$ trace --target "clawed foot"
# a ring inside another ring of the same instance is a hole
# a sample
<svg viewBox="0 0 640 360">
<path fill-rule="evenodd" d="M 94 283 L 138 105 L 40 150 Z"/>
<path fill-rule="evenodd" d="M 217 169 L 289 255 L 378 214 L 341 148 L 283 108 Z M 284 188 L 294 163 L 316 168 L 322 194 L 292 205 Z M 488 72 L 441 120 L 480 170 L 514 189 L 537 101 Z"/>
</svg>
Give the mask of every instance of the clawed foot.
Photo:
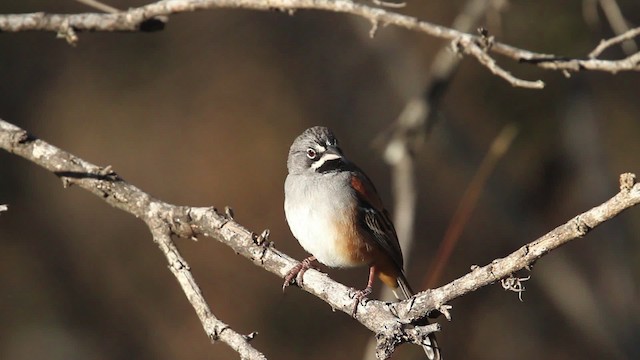
<svg viewBox="0 0 640 360">
<path fill-rule="evenodd" d="M 308 269 L 313 267 L 312 262 L 317 259 L 313 256 L 303 259 L 299 264 L 298 264 L 291 269 L 284 278 L 285 280 L 282 289 L 284 293 L 286 287 L 290 285 L 295 281 L 300 287 L 302 284 L 303 275 Z"/>
<path fill-rule="evenodd" d="M 361 300 L 367 296 L 372 293 L 372 289 L 369 285 L 368 287 L 362 290 L 356 291 L 356 292 L 354 296 L 354 305 L 351 316 L 355 318 L 357 310 L 357 308 Z"/>
</svg>

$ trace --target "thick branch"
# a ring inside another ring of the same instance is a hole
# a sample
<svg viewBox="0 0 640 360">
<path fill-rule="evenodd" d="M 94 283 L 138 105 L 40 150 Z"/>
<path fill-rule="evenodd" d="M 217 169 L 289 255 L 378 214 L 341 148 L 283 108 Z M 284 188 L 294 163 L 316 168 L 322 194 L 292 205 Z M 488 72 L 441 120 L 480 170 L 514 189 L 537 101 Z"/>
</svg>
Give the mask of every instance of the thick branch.
<svg viewBox="0 0 640 360">
<path fill-rule="evenodd" d="M 273 248 L 272 244 L 241 226 L 228 215 L 221 215 L 213 208 L 198 208 L 172 205 L 157 200 L 120 178 L 110 167 L 100 167 L 90 163 L 30 135 L 25 131 L 0 119 L 0 148 L 20 156 L 50 171 L 62 179 L 64 186 L 76 185 L 94 194 L 113 206 L 142 219 L 149 227 L 158 245 L 167 258 L 171 269 L 197 313 L 208 336 L 214 339 L 219 339 L 240 352 L 250 354 L 245 358 L 260 359 L 264 356 L 249 345 L 242 336 L 214 317 L 190 272 L 187 263 L 179 254 L 168 235 L 173 234 L 188 238 L 200 234 L 213 237 L 229 246 L 237 253 L 249 259 L 255 264 L 283 278 L 298 262 Z M 370 301 L 366 306 L 359 307 L 358 320 L 369 329 L 384 338 L 399 337 L 402 341 L 390 342 L 397 345 L 415 338 L 405 336 L 403 323 L 389 309 L 384 302 Z M 353 309 L 353 290 L 330 279 L 326 275 L 312 269 L 305 273 L 303 288 L 327 302 L 333 308 L 350 314 Z"/>
<path fill-rule="evenodd" d="M 633 54 L 624 59 L 616 60 L 584 59 L 575 59 L 533 52 L 497 42 L 483 53 L 478 46 L 483 44 L 483 37 L 473 35 L 450 28 L 437 25 L 409 16 L 347 0 L 165 0 L 120 12 L 105 14 L 94 13 L 74 14 L 53 14 L 39 13 L 0 15 L 0 31 L 8 32 L 29 31 L 52 31 L 74 44 L 77 40 L 76 31 L 154 31 L 163 29 L 169 15 L 200 10 L 227 8 L 259 10 L 271 10 L 292 11 L 304 9 L 311 9 L 350 14 L 368 19 L 376 29 L 379 23 L 390 24 L 450 41 L 456 41 L 457 46 L 464 48 L 462 52 L 471 54 L 495 74 L 505 79 L 515 86 L 522 86 L 530 88 L 541 88 L 543 83 L 536 81 L 529 81 L 518 79 L 499 67 L 494 60 L 489 58 L 486 52 L 497 53 L 517 61 L 532 64 L 547 70 L 573 71 L 588 70 L 615 73 L 621 71 L 640 71 L 640 53 Z"/>
<path fill-rule="evenodd" d="M 167 221 L 172 219 L 170 210 L 167 205 L 151 197 L 137 188 L 125 182 L 111 170 L 109 166 L 104 168 L 96 166 L 31 136 L 21 129 L 0 119 L 0 147 L 10 152 L 26 158 L 52 172 L 62 179 L 64 186 L 77 185 L 95 194 L 113 206 L 121 209 L 145 221 L 149 227 L 154 239 L 167 259 L 170 269 L 179 283 L 201 322 L 208 337 L 213 341 L 220 340 L 238 352 L 243 359 L 266 359 L 266 357 L 249 344 L 247 338 L 233 330 L 226 324 L 214 316 L 190 271 L 189 265 L 182 257 L 170 237 L 172 231 Z"/>
<path fill-rule="evenodd" d="M 167 258 L 171 270 L 196 311 L 207 334 L 213 339 L 219 339 L 238 351 L 243 358 L 260 359 L 265 357 L 250 345 L 245 337 L 229 328 L 212 314 L 185 261 L 179 254 L 170 238 L 171 233 L 187 238 L 199 234 L 213 237 L 231 247 L 239 254 L 249 259 L 255 264 L 283 278 L 296 263 L 293 259 L 273 248 L 271 243 L 244 228 L 230 217 L 221 215 L 213 208 L 197 208 L 171 205 L 153 198 L 134 186 L 127 183 L 110 169 L 96 166 L 27 134 L 24 130 L 0 120 L 0 147 L 47 169 L 62 179 L 64 185 L 77 185 L 93 193 L 112 205 L 142 219 L 149 227 L 156 242 Z M 543 255 L 569 241 L 584 235 L 592 228 L 640 202 L 640 187 L 629 173 L 624 175 L 620 193 L 605 203 L 580 215 L 564 225 L 506 257 L 476 270 L 440 288 L 423 292 L 409 300 L 394 304 L 371 300 L 358 308 L 357 320 L 376 334 L 379 340 L 378 353 L 382 359 L 388 357 L 398 345 L 407 342 L 418 342 L 436 327 L 406 326 L 411 321 L 423 318 L 434 308 L 443 309 L 445 303 L 488 284 L 510 276 L 515 272 L 530 265 Z M 322 299 L 333 308 L 350 314 L 353 308 L 353 290 L 332 280 L 318 271 L 311 269 L 305 273 L 302 288 Z"/>
</svg>

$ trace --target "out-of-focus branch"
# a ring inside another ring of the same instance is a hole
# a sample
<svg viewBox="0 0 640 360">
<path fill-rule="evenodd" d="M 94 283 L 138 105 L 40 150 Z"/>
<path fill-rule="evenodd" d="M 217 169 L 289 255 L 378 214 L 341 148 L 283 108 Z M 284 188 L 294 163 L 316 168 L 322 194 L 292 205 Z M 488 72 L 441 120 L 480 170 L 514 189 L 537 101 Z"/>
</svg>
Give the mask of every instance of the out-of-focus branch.
<svg viewBox="0 0 640 360">
<path fill-rule="evenodd" d="M 208 336 L 215 340 L 221 340 L 238 352 L 243 359 L 265 359 L 263 355 L 247 342 L 251 337 L 241 335 L 216 318 L 211 312 L 186 262 L 180 255 L 171 239 L 171 234 L 187 238 L 199 235 L 210 236 L 229 246 L 237 253 L 249 259 L 255 264 L 283 278 L 297 262 L 274 248 L 264 235 L 257 236 L 233 220 L 229 211 L 225 217 L 212 208 L 200 208 L 172 205 L 156 199 L 125 181 L 108 167 L 99 167 L 36 138 L 14 125 L 0 120 L 0 148 L 24 158 L 50 171 L 62 179 L 64 186 L 76 185 L 94 194 L 111 205 L 143 220 L 148 226 L 156 242 L 169 262 L 170 268 L 195 310 Z M 425 317 L 436 308 L 446 313 L 445 303 L 472 291 L 502 279 L 531 264 L 543 255 L 573 239 L 583 236 L 592 228 L 640 202 L 640 184 L 635 184 L 635 176 L 625 173 L 621 178 L 621 191 L 607 202 L 582 214 L 503 259 L 496 260 L 489 265 L 474 270 L 470 273 L 440 288 L 423 292 L 405 301 L 391 304 L 371 299 L 358 307 L 356 319 L 376 334 L 378 341 L 377 355 L 380 360 L 389 358 L 397 346 L 409 342 L 418 344 L 430 333 L 439 329 L 437 324 L 422 326 L 416 325 L 416 321 Z M 302 288 L 327 302 L 334 309 L 350 314 L 353 309 L 354 290 L 332 280 L 318 271 L 311 269 L 305 272 Z"/>
<path fill-rule="evenodd" d="M 376 29 L 379 24 L 392 25 L 427 34 L 434 37 L 454 41 L 459 52 L 472 55 L 492 72 L 508 81 L 513 85 L 531 88 L 541 88 L 544 84 L 540 81 L 530 81 L 519 79 L 502 69 L 488 54 L 489 52 L 499 54 L 516 61 L 535 65 L 543 69 L 564 71 L 565 73 L 586 70 L 616 73 L 622 71 L 640 71 L 640 52 L 619 60 L 575 59 L 554 55 L 533 52 L 497 42 L 492 42 L 490 47 L 486 47 L 485 36 L 476 36 L 468 33 L 437 25 L 385 9 L 357 3 L 349 0 L 165 0 L 120 12 L 105 14 L 92 13 L 76 14 L 53 14 L 39 13 L 0 15 L 0 31 L 5 32 L 32 31 L 52 31 L 73 44 L 78 40 L 77 31 L 161 31 L 172 14 L 212 9 L 227 8 L 262 10 L 277 10 L 291 12 L 296 10 L 311 9 L 350 14 L 369 20 Z"/>
<path fill-rule="evenodd" d="M 600 43 L 589 55 L 590 58 L 595 58 L 599 56 L 603 52 L 610 47 L 617 44 L 622 43 L 626 41 L 634 38 L 640 35 L 640 26 L 629 30 L 619 35 L 612 38 L 606 40 L 602 40 Z"/>
<path fill-rule="evenodd" d="M 449 47 L 445 46 L 436 53 L 425 84 L 422 93 L 411 98 L 407 103 L 394 123 L 376 142 L 381 142 L 383 137 L 388 139 L 384 147 L 384 159 L 392 169 L 392 177 L 394 201 L 394 222 L 400 243 L 406 260 L 410 260 L 410 255 L 413 245 L 413 236 L 415 217 L 415 206 L 417 194 L 414 170 L 414 154 L 421 145 L 427 133 L 432 127 L 438 107 L 461 61 L 461 57 L 452 52 Z M 470 0 L 453 21 L 452 27 L 463 32 L 469 31 L 475 27 L 490 6 L 491 0 Z"/>
<path fill-rule="evenodd" d="M 435 56 L 429 72 L 429 77 L 423 88 L 422 94 L 410 98 L 391 128 L 379 138 L 387 137 L 387 142 L 384 147 L 384 159 L 391 168 L 391 174 L 394 204 L 394 222 L 400 244 L 405 260 L 405 268 L 410 263 L 414 240 L 414 229 L 418 191 L 415 174 L 415 153 L 422 145 L 435 113 L 462 58 L 453 52 L 447 45 L 439 50 Z M 453 21 L 452 28 L 462 32 L 467 32 L 472 30 L 490 7 L 491 0 L 469 0 Z M 376 340 L 371 338 L 365 350 L 363 359 L 372 359 L 376 350 Z M 392 299 L 392 291 L 385 286 L 380 299 Z"/>
<path fill-rule="evenodd" d="M 428 277 L 426 281 L 425 288 L 430 288 L 436 285 L 441 276 L 442 272 L 450 257 L 472 213 L 486 183 L 498 162 L 504 155 L 510 147 L 512 142 L 517 134 L 517 128 L 512 124 L 507 124 L 495 138 L 483 160 L 463 195 L 446 231 L 435 257 L 435 261 L 430 269 L 427 273 Z"/>
<path fill-rule="evenodd" d="M 425 308 L 438 308 L 455 298 L 502 279 L 513 278 L 516 272 L 525 269 L 529 269 L 537 260 L 551 251 L 573 240 L 583 237 L 600 224 L 618 215 L 623 211 L 640 203 L 640 184 L 636 183 L 635 174 L 625 173 L 620 176 L 620 191 L 606 202 L 587 211 L 575 217 L 534 241 L 523 246 L 505 258 L 495 260 L 483 267 L 474 266 L 471 272 L 439 288 L 422 292 L 417 295 L 409 301 L 398 303 L 397 308 L 400 314 L 406 314 L 408 321 L 421 317 Z"/>
<path fill-rule="evenodd" d="M 616 0 L 599 0 L 599 4 L 603 10 L 605 16 L 615 34 L 620 35 L 629 31 L 629 27 Z M 624 52 L 628 55 L 632 54 L 638 51 L 638 47 L 631 37 L 624 39 L 621 45 Z"/>
<path fill-rule="evenodd" d="M 84 4 L 107 13 L 115 13 L 120 12 L 120 10 L 107 4 L 101 2 L 96 0 L 76 0 L 76 1 Z"/>
</svg>

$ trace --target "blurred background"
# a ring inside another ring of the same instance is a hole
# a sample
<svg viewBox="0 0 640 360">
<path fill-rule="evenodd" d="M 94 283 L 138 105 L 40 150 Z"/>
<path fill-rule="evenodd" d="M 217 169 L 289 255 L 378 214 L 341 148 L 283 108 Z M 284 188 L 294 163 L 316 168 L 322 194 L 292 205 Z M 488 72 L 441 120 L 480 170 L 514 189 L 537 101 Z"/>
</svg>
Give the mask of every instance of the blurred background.
<svg viewBox="0 0 640 360">
<path fill-rule="evenodd" d="M 273 12 L 218 10 L 172 16 L 165 31 L 148 34 L 114 33 L 81 33 L 76 48 L 48 33 L 0 33 L 0 117 L 92 163 L 111 166 L 126 180 L 166 202 L 197 206 L 233 207 L 237 221 L 258 233 L 268 227 L 277 248 L 299 259 L 307 256 L 289 232 L 283 213 L 283 189 L 288 148 L 295 137 L 310 125 L 333 127 L 347 155 L 362 167 L 375 182 L 386 204 L 393 204 L 390 171 L 374 141 L 388 130 L 410 97 L 422 94 L 435 53 L 448 43 L 425 35 L 385 26 L 369 39 L 370 22 L 350 16 L 315 11 Z M 492 142 L 506 124 L 517 126 L 518 134 L 481 189 L 476 206 L 436 286 L 444 284 L 468 272 L 471 265 L 482 265 L 504 256 L 618 192 L 618 174 L 629 171 L 639 173 L 640 73 L 579 73 L 570 77 L 501 59 L 502 64 L 520 78 L 545 80 L 545 90 L 521 90 L 494 76 L 470 58 L 465 58 L 437 109 L 437 122 L 416 153 L 417 204 L 415 242 L 409 258 L 408 276 L 416 289 L 424 289 L 435 255 L 453 215 Z M 0 151 L 0 202 L 10 206 L 0 217 L 0 359 L 237 359 L 237 355 L 221 343 L 211 344 L 143 223 L 78 188 L 65 189 L 55 176 L 16 156 Z M 640 359 L 640 209 L 634 208 L 537 262 L 522 298 L 496 284 L 453 301 L 453 322 L 442 320 L 443 330 L 438 336 L 446 359 Z M 361 359 L 371 334 L 355 321 L 295 287 L 281 291 L 282 280 L 258 268 L 211 238 L 198 241 L 176 239 L 215 315 L 241 333 L 259 332 L 252 344 L 272 359 Z M 526 49 L 567 56 L 584 57 L 603 39 L 615 34 L 596 1 L 504 1 L 495 1 L 479 22 L 501 41 Z M 438 24 L 449 25 L 467 2 L 457 1 L 412 1 L 400 11 Z M 0 2 L 0 13 L 94 11 L 71 0 Z M 367 269 L 326 270 L 337 280 L 359 289 L 366 284 Z M 619 6 L 630 24 L 640 24 L 640 2 L 619 0 Z M 396 352 L 396 359 L 417 359 L 423 356 L 418 346 L 403 346 Z M 148 1 L 109 0 L 109 4 L 122 9 L 142 5 Z M 621 47 L 614 47 L 604 57 L 624 57 Z"/>
</svg>

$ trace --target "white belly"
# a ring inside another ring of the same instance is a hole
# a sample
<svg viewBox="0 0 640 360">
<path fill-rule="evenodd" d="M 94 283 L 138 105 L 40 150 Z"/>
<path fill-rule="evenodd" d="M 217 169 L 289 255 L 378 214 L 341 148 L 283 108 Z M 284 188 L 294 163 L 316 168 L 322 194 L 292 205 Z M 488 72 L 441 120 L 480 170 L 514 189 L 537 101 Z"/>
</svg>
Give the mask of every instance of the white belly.
<svg viewBox="0 0 640 360">
<path fill-rule="evenodd" d="M 347 199 L 350 193 L 334 187 L 322 186 L 325 181 L 319 183 L 309 181 L 308 177 L 289 175 L 285 183 L 285 215 L 291 231 L 304 249 L 315 257 L 321 263 L 331 267 L 348 267 L 358 265 L 339 250 L 345 248 L 337 244 L 345 235 L 335 230 L 335 218 L 346 211 L 350 203 Z M 336 192 L 347 196 L 342 197 L 336 196 Z"/>
</svg>

